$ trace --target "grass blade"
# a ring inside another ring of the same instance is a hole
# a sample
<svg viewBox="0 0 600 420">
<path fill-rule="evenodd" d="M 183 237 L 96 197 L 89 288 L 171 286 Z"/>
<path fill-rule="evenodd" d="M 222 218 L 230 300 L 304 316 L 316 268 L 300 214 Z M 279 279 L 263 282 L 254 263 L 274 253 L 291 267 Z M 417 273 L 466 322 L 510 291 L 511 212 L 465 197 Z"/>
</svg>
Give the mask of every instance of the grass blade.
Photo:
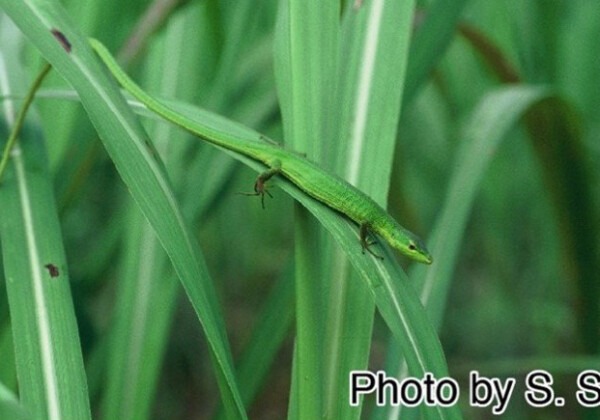
<svg viewBox="0 0 600 420">
<path fill-rule="evenodd" d="M 457 156 L 456 168 L 450 182 L 444 207 L 432 232 L 430 243 L 433 251 L 439 256 L 429 269 L 425 270 L 417 265 L 411 275 L 420 285 L 423 292 L 422 300 L 427 307 L 433 324 L 440 326 L 445 306 L 446 298 L 466 224 L 480 182 L 492 158 L 500 143 L 531 106 L 549 94 L 545 88 L 526 86 L 515 86 L 498 89 L 486 95 L 475 110 L 464 132 L 464 142 Z"/>
<path fill-rule="evenodd" d="M 595 235 L 597 223 L 593 213 L 594 202 L 590 179 L 590 169 L 580 123 L 573 106 L 561 97 L 555 96 L 535 105 L 528 113 L 526 119 L 529 136 L 535 150 L 543 166 L 545 181 L 555 204 L 562 246 L 563 260 L 570 262 L 564 265 L 564 274 L 569 280 L 578 284 L 580 302 L 578 319 L 580 332 L 586 349 L 590 354 L 597 353 L 600 343 L 600 333 L 596 327 L 600 321 L 600 308 L 598 304 L 600 297 L 600 288 L 594 279 L 600 263 L 597 241 Z M 522 79 L 515 67 L 495 43 L 481 32 L 467 25 L 462 25 L 461 32 L 497 77 L 505 83 L 518 82 Z M 576 218 L 571 216 L 578 213 Z"/>
<path fill-rule="evenodd" d="M 126 237 L 127 244 L 122 264 L 114 323 L 111 333 L 112 342 L 109 348 L 109 360 L 107 386 L 102 413 L 105 419 L 121 417 L 134 420 L 149 418 L 150 410 L 155 402 L 155 393 L 178 296 L 178 284 L 169 268 L 168 259 L 150 225 L 136 207 L 130 206 L 127 224 L 130 228 Z M 152 44 L 146 62 L 148 84 L 162 93 L 189 96 L 195 89 L 193 81 L 177 73 L 184 58 L 193 59 L 193 54 L 180 46 L 198 15 L 198 9 L 187 11 L 186 15 L 178 15 L 170 21 L 165 34 Z M 167 168 L 171 168 L 171 178 L 176 185 L 180 185 L 184 170 L 179 163 L 181 151 L 189 145 L 189 135 L 165 124 L 152 121 L 150 133 Z"/>
<path fill-rule="evenodd" d="M 244 351 L 237 366 L 238 379 L 243 400 L 247 407 L 251 405 L 261 388 L 267 376 L 275 355 L 285 338 L 289 335 L 294 319 L 294 296 L 293 273 L 291 265 L 279 278 L 266 300 L 259 318 L 256 322 L 251 338 Z M 218 414 L 217 419 L 224 420 L 224 416 L 222 412 Z"/>
<path fill-rule="evenodd" d="M 318 162 L 323 161 L 323 139 L 327 133 L 327 113 L 331 108 L 333 96 L 335 61 L 337 54 L 340 6 L 338 1 L 309 0 L 300 2 L 284 0 L 280 4 L 277 26 L 275 50 L 275 70 L 283 123 L 285 143 L 294 150 L 301 152 Z M 322 307 L 323 285 L 319 277 L 321 267 L 319 262 L 320 234 L 317 224 L 303 208 L 297 206 L 295 210 L 296 300 L 296 362 L 293 376 L 295 399 L 301 403 L 290 407 L 289 417 L 320 418 L 322 411 L 322 348 L 323 320 Z"/>
<path fill-rule="evenodd" d="M 10 309 L 21 403 L 35 418 L 57 420 L 64 418 L 91 418 L 83 361 L 69 285 L 69 279 L 59 223 L 49 176 L 45 145 L 30 115 L 25 121 L 25 129 L 21 131 L 20 142 L 12 149 L 11 158 L 0 191 L 0 233 L 6 282 Z M 7 59 L 18 55 L 19 50 L 9 50 L 14 44 L 2 40 L 0 54 L 0 91 L 6 94 L 23 88 L 18 78 L 24 73 L 16 60 Z M 15 121 L 15 103 L 5 100 L 2 112 L 10 130 Z M 2 23 L 17 31 L 2 14 Z"/>
<path fill-rule="evenodd" d="M 452 40 L 460 15 L 468 0 L 436 0 L 428 10 L 424 22 L 420 25 L 411 42 L 407 72 L 405 92 L 403 99 L 404 104 L 411 101 L 422 84 L 430 74 Z"/>
<path fill-rule="evenodd" d="M 137 207 L 131 204 L 127 218 L 128 231 L 126 246 L 128 250 L 120 272 L 115 313 L 109 337 L 106 385 L 103 397 L 102 416 L 107 419 L 122 417 L 134 420 L 148 418 L 155 398 L 155 387 L 160 371 L 162 359 L 179 289 L 176 279 L 170 275 L 168 261 L 152 229 Z"/>
<path fill-rule="evenodd" d="M 17 420 L 32 420 L 35 418 L 29 414 L 25 408 L 20 405 L 15 395 L 10 392 L 1 382 L 0 384 L 0 418 L 6 419 Z"/>
<path fill-rule="evenodd" d="M 509 131 L 531 106 L 548 94 L 545 89 L 527 86 L 514 86 L 500 89 L 485 96 L 473 113 L 465 131 L 465 139 L 459 152 L 443 209 L 435 226 L 430 241 L 431 251 L 437 256 L 431 267 L 425 268 L 417 265 L 411 272 L 411 276 L 421 289 L 421 299 L 433 323 L 439 330 L 446 305 L 447 296 L 469 214 L 479 185 L 485 171 L 501 141 Z M 400 347 L 394 337 L 388 353 L 386 370 L 397 377 L 405 377 L 407 374 Z M 398 407 L 384 407 L 376 409 L 375 419 L 399 419 L 405 409 Z"/>
<path fill-rule="evenodd" d="M 16 366 L 12 333 L 10 323 L 7 321 L 0 331 L 0 354 L 2 354 L 2 362 L 0 365 L 0 382 L 4 384 L 9 390 L 15 392 L 18 388 L 16 373 Z M 5 295 L 3 300 L 8 303 Z M 6 308 L 8 313 L 8 304 Z"/>
<path fill-rule="evenodd" d="M 362 6 L 347 9 L 343 20 L 338 97 L 337 115 L 333 119 L 336 123 L 334 138 L 339 141 L 327 143 L 337 173 L 366 192 L 385 208 L 386 205 L 399 116 L 414 5 L 413 1 L 384 1 L 365 2 Z M 325 411 L 327 418 L 359 419 L 363 405 L 354 408 L 348 404 L 349 386 L 349 371 L 367 368 L 371 345 L 374 305 L 367 286 L 351 268 L 349 262 L 339 249 L 332 249 L 330 269 L 331 286 L 329 290 L 327 328 L 325 335 L 326 348 L 324 365 L 328 367 L 326 373 Z"/>
<path fill-rule="evenodd" d="M 231 416 L 242 418 L 246 416 L 234 378 L 229 347 L 222 329 L 223 322 L 212 300 L 211 286 L 198 280 L 207 279 L 205 263 L 200 259 L 197 244 L 190 236 L 163 170 L 148 147 L 151 143 L 139 123 L 128 108 L 118 91 L 114 82 L 110 80 L 91 50 L 85 38 L 81 35 L 57 2 L 37 1 L 26 2 L 2 0 L 0 4 L 52 65 L 77 91 L 108 152 L 132 195 L 155 230 L 173 265 L 199 317 L 214 356 L 215 369 L 222 397 Z M 53 29 L 60 31 L 67 42 L 58 40 L 51 34 Z"/>
</svg>

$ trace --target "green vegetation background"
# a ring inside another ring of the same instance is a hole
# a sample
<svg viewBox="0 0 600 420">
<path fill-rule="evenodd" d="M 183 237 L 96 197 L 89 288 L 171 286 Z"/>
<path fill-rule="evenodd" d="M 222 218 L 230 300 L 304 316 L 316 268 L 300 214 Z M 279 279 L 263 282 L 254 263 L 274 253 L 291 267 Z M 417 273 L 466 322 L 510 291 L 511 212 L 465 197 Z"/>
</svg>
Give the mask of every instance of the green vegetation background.
<svg viewBox="0 0 600 420">
<path fill-rule="evenodd" d="M 479 1 L 437 0 L 416 2 L 408 33 L 412 35 L 405 68 L 397 68 L 399 114 L 383 104 L 372 112 L 388 115 L 396 133 L 386 145 L 393 151 L 393 167 L 380 170 L 384 186 L 367 187 L 385 203 L 386 191 L 389 213 L 429 242 L 440 265 L 413 268 L 409 260 L 399 259 L 409 274 L 407 282 L 419 292 L 422 284 L 436 287 L 429 316 L 439 335 L 450 375 L 464 385 L 472 368 L 485 375 L 520 379 L 505 418 L 596 418 L 597 412 L 580 408 L 574 399 L 576 374 L 586 369 L 600 369 L 600 311 L 598 218 L 600 134 L 600 4 L 584 0 Z M 263 211 L 258 200 L 235 194 L 251 190 L 256 174 L 226 155 L 153 118 L 142 120 L 162 157 L 181 208 L 201 248 L 215 292 L 210 299 L 225 319 L 219 333 L 227 335 L 237 373 L 235 382 L 251 419 L 306 418 L 308 412 L 330 418 L 443 418 L 443 413 L 378 409 L 368 397 L 362 409 L 346 408 L 347 368 L 387 369 L 392 376 L 401 371 L 402 353 L 370 300 L 354 300 L 368 289 L 346 291 L 353 297 L 340 303 L 341 320 L 331 315 L 337 277 L 362 282 L 340 255 L 329 238 L 282 190 L 274 187 Z M 42 234 L 62 235 L 72 303 L 66 287 L 65 308 L 73 306 L 79 335 L 66 337 L 75 353 L 81 348 L 86 374 L 88 404 L 93 418 L 162 419 L 235 418 L 236 403 L 226 402 L 223 410 L 210 352 L 196 314 L 152 230 L 138 210 L 79 102 L 64 100 L 74 92 L 55 72 L 45 83 L 27 130 L 43 146 L 23 145 L 41 152 L 32 165 L 50 169 L 39 185 L 50 182 L 55 198 L 41 191 L 39 201 L 59 215 Z M 280 42 L 284 1 L 219 0 L 134 2 L 73 0 L 62 2 L 81 33 L 98 38 L 119 57 L 125 69 L 151 93 L 204 107 L 280 141 L 299 128 L 288 127 L 294 84 L 278 79 L 287 65 L 299 70 L 297 49 L 286 58 Z M 32 301 L 8 299 L 5 287 L 0 288 L 0 412 L 32 419 L 46 410 L 45 402 L 19 392 L 18 363 L 12 342 L 33 340 L 26 326 L 15 323 L 15 305 L 28 308 Z M 0 46 L 10 77 L 22 78 L 14 92 L 23 93 L 41 66 L 39 51 L 3 15 L 0 19 Z M 564 408 L 532 409 L 522 400 L 524 374 L 535 369 L 546 369 L 555 375 L 557 392 L 568 400 Z M 344 165 L 331 150 L 344 150 L 341 139 L 322 140 L 336 130 L 324 128 L 312 143 L 291 145 L 338 172 Z M 14 262 L 12 230 L 9 192 L 0 205 L 5 273 Z M 334 100 L 318 104 L 321 128 L 344 116 Z M 320 79 L 313 83 L 340 83 L 356 64 L 341 52 L 337 80 Z M 465 419 L 490 418 L 489 409 L 470 408 L 463 397 L 459 406 Z M 371 7 L 370 0 L 341 2 L 343 16 Z M 322 396 L 303 390 L 298 369 L 311 376 Z M 316 4 L 306 19 L 317 23 L 333 10 Z M 299 350 L 296 333 L 320 346 L 320 352 Z M 334 28 L 332 42 L 342 42 L 354 33 Z M 299 289 L 293 275 L 313 278 Z M 357 351 L 330 351 L 335 345 Z M 2 118 L 2 140 L 9 130 Z M 303 246 L 294 236 L 308 235 Z"/>
</svg>

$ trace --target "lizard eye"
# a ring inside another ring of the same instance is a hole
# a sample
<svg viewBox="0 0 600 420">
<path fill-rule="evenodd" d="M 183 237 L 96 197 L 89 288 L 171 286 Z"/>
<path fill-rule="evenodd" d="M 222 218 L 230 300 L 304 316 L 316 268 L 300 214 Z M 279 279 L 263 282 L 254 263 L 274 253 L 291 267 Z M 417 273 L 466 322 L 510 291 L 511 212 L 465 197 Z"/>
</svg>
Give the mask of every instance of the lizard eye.
<svg viewBox="0 0 600 420">
<path fill-rule="evenodd" d="M 412 243 L 410 243 L 408 247 L 408 249 L 412 251 L 416 250 L 416 246 Z"/>
</svg>

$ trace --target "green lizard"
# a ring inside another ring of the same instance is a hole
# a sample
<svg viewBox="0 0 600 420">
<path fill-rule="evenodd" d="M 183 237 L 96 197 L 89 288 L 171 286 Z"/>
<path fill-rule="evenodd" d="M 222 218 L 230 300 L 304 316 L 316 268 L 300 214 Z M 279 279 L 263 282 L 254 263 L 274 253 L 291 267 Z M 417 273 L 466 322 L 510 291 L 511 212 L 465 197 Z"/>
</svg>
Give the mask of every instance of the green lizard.
<svg viewBox="0 0 600 420">
<path fill-rule="evenodd" d="M 370 197 L 341 178 L 328 172 L 309 160 L 273 144 L 234 137 L 202 125 L 174 111 L 144 91 L 123 71 L 103 44 L 94 39 L 90 39 L 90 44 L 121 86 L 151 110 L 164 119 L 217 146 L 240 153 L 267 166 L 269 169 L 259 175 L 254 186 L 255 195 L 260 195 L 262 200 L 267 193 L 265 183 L 275 175 L 282 175 L 310 196 L 354 221 L 360 226 L 360 238 L 363 249 L 378 257 L 370 249 L 369 234 L 377 234 L 386 240 L 391 246 L 410 258 L 420 262 L 430 264 L 432 259 L 423 242 L 414 234 L 404 228 Z"/>
</svg>

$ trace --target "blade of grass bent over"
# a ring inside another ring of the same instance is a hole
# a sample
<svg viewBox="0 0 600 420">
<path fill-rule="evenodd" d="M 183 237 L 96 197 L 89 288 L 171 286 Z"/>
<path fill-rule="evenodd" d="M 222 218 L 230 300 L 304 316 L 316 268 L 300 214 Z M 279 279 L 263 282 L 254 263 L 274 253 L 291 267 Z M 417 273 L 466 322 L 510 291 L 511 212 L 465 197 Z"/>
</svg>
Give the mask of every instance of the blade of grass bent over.
<svg viewBox="0 0 600 420">
<path fill-rule="evenodd" d="M 589 159 L 586 155 L 582 132 L 579 121 L 570 103 L 560 96 L 554 96 L 538 104 L 527 113 L 526 120 L 530 140 L 542 164 L 544 179 L 555 205 L 562 246 L 564 274 L 567 279 L 577 283 L 580 303 L 578 320 L 580 333 L 586 350 L 591 354 L 597 353 L 600 346 L 600 333 L 597 327 L 600 321 L 600 287 L 595 279 L 600 263 L 597 237 L 594 233 L 597 229 L 597 219 L 594 215 L 594 194 L 590 176 Z M 521 77 L 516 68 L 494 42 L 483 33 L 468 25 L 461 25 L 461 32 L 496 76 L 505 83 L 519 82 Z"/>
<path fill-rule="evenodd" d="M 114 82 L 107 75 L 88 45 L 87 41 L 78 31 L 59 4 L 54 1 L 24 1 L 0 0 L 0 4 L 52 65 L 77 91 L 85 108 L 126 185 L 142 211 L 149 221 L 166 251 L 198 315 L 214 357 L 216 374 L 225 406 L 231 416 L 242 418 L 246 416 L 234 378 L 229 347 L 224 332 L 220 327 L 223 323 L 211 297 L 211 286 L 207 284 L 207 273 L 196 243 L 190 236 L 162 167 L 152 154 L 150 141 L 138 122 L 125 103 Z M 53 35 L 52 30 L 60 31 L 60 35 Z"/>
<path fill-rule="evenodd" d="M 500 143 L 531 106 L 550 94 L 545 88 L 528 86 L 504 87 L 486 94 L 473 113 L 464 131 L 464 141 L 457 155 L 456 169 L 451 178 L 442 212 L 432 232 L 430 243 L 432 247 L 439 255 L 428 271 L 416 266 L 411 275 L 420 286 L 422 293 L 422 300 L 428 309 L 433 324 L 439 328 L 445 308 L 446 298 L 468 217 L 480 182 Z"/>
<path fill-rule="evenodd" d="M 531 86 L 510 86 L 490 93 L 485 96 L 473 113 L 464 131 L 465 138 L 457 155 L 457 162 L 449 184 L 446 200 L 429 241 L 432 251 L 436 257 L 433 264 L 427 269 L 417 266 L 411 272 L 411 278 L 418 284 L 421 291 L 421 298 L 435 327 L 439 330 L 446 305 L 447 297 L 465 228 L 478 188 L 486 169 L 501 141 L 531 106 L 548 94 L 545 89 Z M 395 377 L 403 377 L 407 375 L 406 366 L 402 361 L 401 352 L 396 339 L 392 337 L 387 356 L 386 372 L 394 372 Z M 375 410 L 377 419 L 398 419 L 405 410 L 398 407 L 382 407 Z"/>
</svg>

